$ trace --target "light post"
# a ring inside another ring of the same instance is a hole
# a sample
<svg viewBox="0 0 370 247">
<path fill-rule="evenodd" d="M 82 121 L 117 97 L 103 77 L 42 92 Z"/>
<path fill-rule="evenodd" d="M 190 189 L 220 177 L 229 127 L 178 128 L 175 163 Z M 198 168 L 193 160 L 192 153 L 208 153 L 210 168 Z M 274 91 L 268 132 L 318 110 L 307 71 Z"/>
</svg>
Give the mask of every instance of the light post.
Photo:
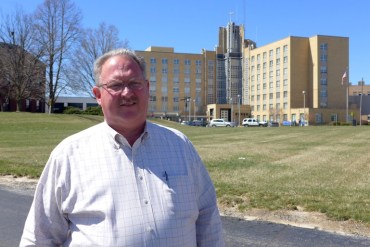
<svg viewBox="0 0 370 247">
<path fill-rule="evenodd" d="M 304 123 L 303 127 L 305 124 L 305 112 L 306 114 L 305 105 L 305 99 L 306 91 L 302 91 L 303 97 L 303 106 L 304 110 L 303 119 L 303 125 Z"/>
<path fill-rule="evenodd" d="M 188 97 L 187 100 L 189 108 L 188 111 L 189 109 L 189 114 L 188 112 L 189 116 L 188 114 L 189 122 L 190 124 L 191 119 L 191 97 Z"/>
<path fill-rule="evenodd" d="M 231 122 L 233 122 L 233 100 L 234 99 L 230 98 L 231 110 Z"/>
<path fill-rule="evenodd" d="M 193 120 L 197 119 L 196 118 L 196 99 L 193 99 L 194 107 L 194 109 Z"/>
<path fill-rule="evenodd" d="M 237 95 L 238 99 L 238 127 L 240 124 L 240 95 L 239 94 Z"/>
</svg>

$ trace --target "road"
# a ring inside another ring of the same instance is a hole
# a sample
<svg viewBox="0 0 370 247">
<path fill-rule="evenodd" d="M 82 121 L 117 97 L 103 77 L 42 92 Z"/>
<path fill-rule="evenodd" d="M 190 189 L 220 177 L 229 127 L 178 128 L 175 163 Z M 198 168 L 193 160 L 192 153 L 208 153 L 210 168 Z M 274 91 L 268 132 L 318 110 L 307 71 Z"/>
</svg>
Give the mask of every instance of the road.
<svg viewBox="0 0 370 247">
<path fill-rule="evenodd" d="M 312 229 L 308 229 L 273 223 L 258 221 L 247 221 L 231 217 L 222 217 L 226 246 L 231 247 L 241 247 L 245 246 L 256 247 L 318 247 L 361 247 L 370 246 L 370 238 L 365 238 L 349 236 L 345 236 Z M 12 190 L 8 188 L 0 186 L 0 207 L 1 211 L 0 218 L 0 247 L 9 247 L 18 246 L 25 220 L 32 201 L 32 193 L 30 192 Z"/>
</svg>

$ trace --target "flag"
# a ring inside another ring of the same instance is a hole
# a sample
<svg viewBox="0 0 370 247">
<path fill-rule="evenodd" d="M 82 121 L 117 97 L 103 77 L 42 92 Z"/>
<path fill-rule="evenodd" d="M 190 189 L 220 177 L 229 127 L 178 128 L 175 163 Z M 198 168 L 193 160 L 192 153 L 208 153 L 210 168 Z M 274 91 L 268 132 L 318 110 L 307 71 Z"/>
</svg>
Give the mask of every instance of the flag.
<svg viewBox="0 0 370 247">
<path fill-rule="evenodd" d="M 342 80 L 341 84 L 343 85 L 345 80 L 347 77 L 347 72 L 345 71 L 342 77 Z"/>
</svg>

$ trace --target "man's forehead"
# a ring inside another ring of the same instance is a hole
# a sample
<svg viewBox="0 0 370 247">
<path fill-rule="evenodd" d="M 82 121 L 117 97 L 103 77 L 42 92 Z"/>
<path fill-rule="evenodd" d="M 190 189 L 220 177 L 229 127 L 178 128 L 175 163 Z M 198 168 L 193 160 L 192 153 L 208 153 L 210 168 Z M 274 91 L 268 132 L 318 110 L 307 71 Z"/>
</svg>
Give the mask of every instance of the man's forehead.
<svg viewBox="0 0 370 247">
<path fill-rule="evenodd" d="M 125 56 L 115 56 L 110 58 L 105 62 L 104 67 L 116 69 L 123 70 L 127 70 L 135 66 L 138 66 L 134 60 L 129 57 Z"/>
</svg>

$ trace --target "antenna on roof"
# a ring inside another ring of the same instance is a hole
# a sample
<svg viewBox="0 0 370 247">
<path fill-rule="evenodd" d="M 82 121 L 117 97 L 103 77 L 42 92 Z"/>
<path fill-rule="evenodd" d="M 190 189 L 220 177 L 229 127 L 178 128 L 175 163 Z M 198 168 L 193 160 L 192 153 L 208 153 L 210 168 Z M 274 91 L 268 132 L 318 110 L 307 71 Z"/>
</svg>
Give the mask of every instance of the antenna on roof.
<svg viewBox="0 0 370 247">
<path fill-rule="evenodd" d="M 232 15 L 234 15 L 234 12 L 230 11 L 229 14 L 230 22 L 232 22 Z"/>
</svg>

